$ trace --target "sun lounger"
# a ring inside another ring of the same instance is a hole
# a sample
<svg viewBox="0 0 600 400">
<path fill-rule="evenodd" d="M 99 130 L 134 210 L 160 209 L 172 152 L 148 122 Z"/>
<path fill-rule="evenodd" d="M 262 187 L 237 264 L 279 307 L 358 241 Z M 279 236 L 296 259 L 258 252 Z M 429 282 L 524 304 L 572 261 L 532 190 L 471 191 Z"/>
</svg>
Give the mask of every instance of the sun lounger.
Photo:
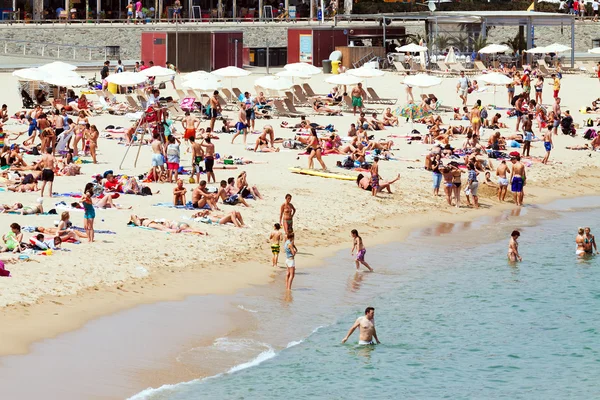
<svg viewBox="0 0 600 400">
<path fill-rule="evenodd" d="M 232 92 L 228 89 L 225 88 L 221 90 L 221 91 L 225 97 L 225 99 L 229 102 L 234 102 L 234 103 L 238 101 L 237 99 Z"/>
<path fill-rule="evenodd" d="M 304 92 L 300 86 L 298 85 L 294 85 L 293 88 L 294 90 L 294 94 L 299 104 L 306 106 L 312 106 L 312 101 L 305 96 Z"/>
<path fill-rule="evenodd" d="M 137 111 L 142 110 L 142 109 L 141 105 L 136 102 L 134 98 L 130 95 L 126 95 L 125 98 L 127 102 L 131 108 Z"/>
<path fill-rule="evenodd" d="M 404 66 L 402 62 L 394 61 L 393 64 L 397 72 L 405 74 L 408 72 Z"/>
<path fill-rule="evenodd" d="M 235 96 L 235 98 L 239 100 L 242 95 L 242 91 L 241 93 L 240 89 L 236 88 L 233 88 L 231 89 L 233 93 Z"/>
<path fill-rule="evenodd" d="M 179 98 L 178 100 L 180 101 L 185 98 L 190 96 L 186 95 L 184 91 L 180 89 L 176 89 L 176 92 Z"/>
<path fill-rule="evenodd" d="M 296 109 L 292 101 L 289 100 L 291 99 L 285 98 L 284 97 L 283 102 L 287 108 L 291 113 L 296 114 L 302 116 L 307 114 Z"/>
<path fill-rule="evenodd" d="M 380 98 L 373 88 L 369 87 L 368 86 L 367 91 L 372 102 L 380 104 L 392 105 L 396 104 L 397 100 L 398 99 L 392 99 Z"/>
<path fill-rule="evenodd" d="M 274 100 L 275 111 L 275 115 L 279 116 L 292 117 L 299 117 L 305 115 L 303 114 L 297 114 L 293 113 L 286 109 L 284 104 L 282 100 L 278 99 Z"/>
<path fill-rule="evenodd" d="M 477 70 L 481 71 L 479 72 L 487 71 L 487 69 L 483 63 L 482 61 L 474 61 L 474 64 Z"/>
<path fill-rule="evenodd" d="M 322 96 L 326 96 L 324 95 L 319 95 L 315 93 L 308 83 L 304 83 L 303 85 L 302 83 L 302 88 L 306 94 L 309 98 Z"/>
</svg>

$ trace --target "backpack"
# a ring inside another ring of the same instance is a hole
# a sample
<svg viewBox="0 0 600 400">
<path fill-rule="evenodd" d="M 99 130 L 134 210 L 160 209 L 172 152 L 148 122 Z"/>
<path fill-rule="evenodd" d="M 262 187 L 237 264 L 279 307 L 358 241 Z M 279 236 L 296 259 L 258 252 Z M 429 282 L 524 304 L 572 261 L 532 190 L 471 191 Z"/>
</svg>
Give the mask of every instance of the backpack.
<svg viewBox="0 0 600 400">
<path fill-rule="evenodd" d="M 480 114 L 482 119 L 486 119 L 488 118 L 488 114 L 486 109 L 484 108 L 482 109 Z"/>
<path fill-rule="evenodd" d="M 593 120 L 590 118 L 589 117 L 586 121 L 585 126 L 589 127 L 593 127 L 594 126 L 593 124 Z"/>
</svg>

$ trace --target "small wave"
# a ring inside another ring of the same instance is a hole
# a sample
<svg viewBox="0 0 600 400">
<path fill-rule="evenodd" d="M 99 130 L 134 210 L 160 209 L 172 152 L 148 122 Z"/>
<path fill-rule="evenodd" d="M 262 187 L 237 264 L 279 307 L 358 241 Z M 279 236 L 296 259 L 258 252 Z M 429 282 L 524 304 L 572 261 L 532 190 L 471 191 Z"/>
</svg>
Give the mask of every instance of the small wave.
<svg viewBox="0 0 600 400">
<path fill-rule="evenodd" d="M 302 343 L 307 339 L 314 334 L 319 330 L 325 326 L 319 326 L 313 330 L 308 336 L 308 337 L 301 339 L 301 340 L 289 342 L 286 347 L 288 349 L 292 347 L 296 346 Z"/>
<path fill-rule="evenodd" d="M 242 305 L 238 305 L 237 307 L 242 310 L 252 313 L 258 313 L 258 311 L 246 308 Z"/>
<path fill-rule="evenodd" d="M 261 353 L 255 358 L 245 363 L 240 364 L 231 368 L 227 373 L 229 374 L 241 371 L 242 370 L 260 365 L 263 362 L 275 357 L 277 354 L 273 348 L 269 346 L 267 350 Z"/>
</svg>

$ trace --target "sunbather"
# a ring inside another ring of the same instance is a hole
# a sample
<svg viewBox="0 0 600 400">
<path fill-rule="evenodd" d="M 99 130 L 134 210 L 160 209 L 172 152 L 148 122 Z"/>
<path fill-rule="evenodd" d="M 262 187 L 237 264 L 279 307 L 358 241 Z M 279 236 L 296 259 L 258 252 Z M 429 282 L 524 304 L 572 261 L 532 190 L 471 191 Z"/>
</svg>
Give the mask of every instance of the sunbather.
<svg viewBox="0 0 600 400">
<path fill-rule="evenodd" d="M 157 230 L 166 232 L 175 233 L 191 233 L 195 234 L 206 235 L 206 233 L 198 229 L 191 227 L 188 223 L 162 219 L 158 220 L 154 220 L 142 217 L 138 217 L 137 215 L 131 215 L 128 225 L 139 226 Z"/>
<path fill-rule="evenodd" d="M 203 210 L 192 215 L 192 218 L 204 219 L 208 222 L 223 225 L 231 223 L 240 228 L 245 226 L 243 219 L 240 212 L 236 211 L 232 211 L 228 214 L 220 213 L 212 213 L 208 210 Z"/>
</svg>

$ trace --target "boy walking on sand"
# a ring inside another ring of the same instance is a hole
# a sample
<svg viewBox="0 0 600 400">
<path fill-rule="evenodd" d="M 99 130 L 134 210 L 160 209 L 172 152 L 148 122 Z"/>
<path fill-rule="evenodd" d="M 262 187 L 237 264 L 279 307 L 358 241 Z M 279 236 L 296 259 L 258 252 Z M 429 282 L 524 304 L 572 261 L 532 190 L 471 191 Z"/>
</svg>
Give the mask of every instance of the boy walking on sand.
<svg viewBox="0 0 600 400">
<path fill-rule="evenodd" d="M 364 259 L 366 251 L 362 239 L 359 235 L 357 230 L 355 228 L 350 232 L 353 239 L 353 247 L 351 251 L 351 255 L 354 255 L 354 251 L 357 251 L 355 262 L 356 268 L 358 271 L 360 264 L 365 266 L 370 272 L 374 271 L 370 266 Z"/>
<path fill-rule="evenodd" d="M 287 235 L 287 239 L 284 246 L 284 249 L 286 253 L 286 264 L 287 268 L 286 283 L 286 289 L 291 290 L 293 280 L 295 276 L 295 255 L 297 250 L 294 244 L 294 233 L 290 233 Z"/>
<path fill-rule="evenodd" d="M 269 240 L 271 244 L 271 250 L 273 255 L 272 260 L 272 266 L 277 268 L 278 263 L 278 259 L 280 251 L 280 243 L 282 239 L 282 235 L 280 231 L 281 227 L 280 223 L 275 223 L 273 233 L 272 231 L 270 235 Z"/>
</svg>

